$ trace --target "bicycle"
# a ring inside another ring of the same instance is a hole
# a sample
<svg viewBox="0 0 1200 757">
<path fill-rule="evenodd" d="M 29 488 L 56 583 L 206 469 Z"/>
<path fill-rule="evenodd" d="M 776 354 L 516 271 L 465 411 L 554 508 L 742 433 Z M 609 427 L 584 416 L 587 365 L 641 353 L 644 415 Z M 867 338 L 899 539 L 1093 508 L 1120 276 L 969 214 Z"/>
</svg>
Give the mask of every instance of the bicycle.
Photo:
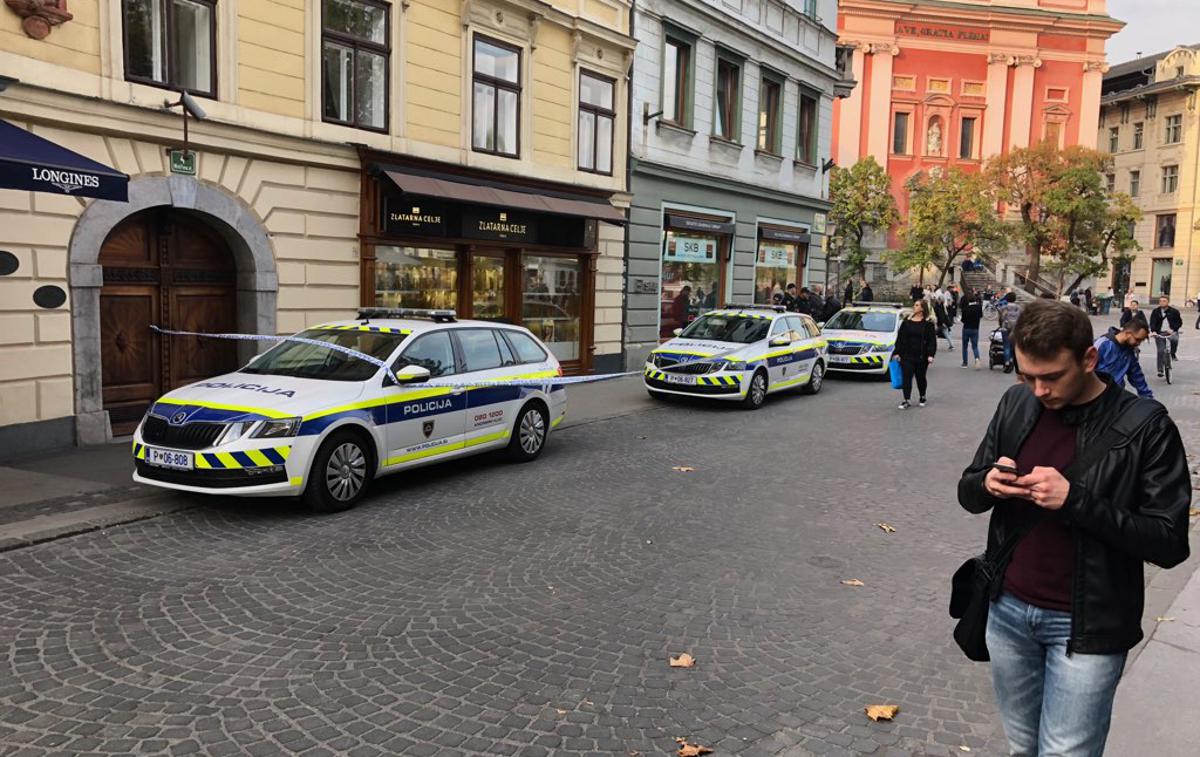
<svg viewBox="0 0 1200 757">
<path fill-rule="evenodd" d="M 999 311 L 993 300 L 988 300 L 983 303 L 983 318 L 990 320 L 997 320 L 999 313 Z"/>
<path fill-rule="evenodd" d="M 1157 352 L 1156 359 L 1156 365 L 1158 374 L 1164 378 L 1167 385 L 1171 384 L 1171 365 L 1173 361 L 1171 354 L 1171 337 L 1175 334 L 1171 330 L 1154 334 Z"/>
</svg>

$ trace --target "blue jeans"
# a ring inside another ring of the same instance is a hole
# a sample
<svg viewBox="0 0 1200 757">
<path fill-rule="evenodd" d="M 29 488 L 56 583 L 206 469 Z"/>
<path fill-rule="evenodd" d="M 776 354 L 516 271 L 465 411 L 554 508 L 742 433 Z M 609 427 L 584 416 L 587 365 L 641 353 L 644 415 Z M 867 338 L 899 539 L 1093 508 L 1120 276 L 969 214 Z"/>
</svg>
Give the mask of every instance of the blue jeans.
<svg viewBox="0 0 1200 757">
<path fill-rule="evenodd" d="M 991 663 L 993 682 L 1011 755 L 1015 757 L 1102 757 L 1108 732 L 1114 696 L 1126 659 L 1126 653 L 1101 655 L 1075 653 L 1068 657 L 1066 650 L 1071 630 L 1071 614 L 1034 607 L 1004 592 L 990 607 L 986 637 Z"/>
<path fill-rule="evenodd" d="M 1005 365 L 1009 364 L 1013 362 L 1013 349 L 1009 329 L 1004 329 L 1002 333 L 1003 335 L 1003 342 Z"/>
<path fill-rule="evenodd" d="M 962 330 L 962 359 L 964 367 L 968 362 L 968 343 L 972 347 L 975 360 L 979 360 L 980 356 L 978 340 L 979 338 L 979 329 L 969 329 L 965 327 Z"/>
</svg>

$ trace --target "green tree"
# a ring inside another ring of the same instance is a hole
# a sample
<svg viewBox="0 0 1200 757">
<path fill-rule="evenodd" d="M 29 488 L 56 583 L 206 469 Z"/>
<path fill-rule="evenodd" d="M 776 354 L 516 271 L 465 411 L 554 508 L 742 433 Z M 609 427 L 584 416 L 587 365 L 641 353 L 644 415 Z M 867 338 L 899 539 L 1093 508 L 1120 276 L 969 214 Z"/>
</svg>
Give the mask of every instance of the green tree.
<svg viewBox="0 0 1200 757">
<path fill-rule="evenodd" d="M 958 257 L 967 251 L 988 252 L 1000 248 L 1008 238 L 1008 228 L 997 214 L 995 194 L 987 179 L 978 173 L 968 173 L 955 168 L 947 172 L 915 174 L 906 184 L 910 199 L 907 223 L 902 230 L 903 247 L 889 255 L 889 263 L 898 268 L 923 270 L 932 266 L 939 270 L 938 287 L 942 285 Z"/>
<path fill-rule="evenodd" d="M 1134 236 L 1134 228 L 1143 215 L 1130 196 L 1123 193 L 1106 193 L 1104 215 L 1089 214 L 1086 222 L 1077 224 L 1072 230 L 1065 254 L 1055 259 L 1054 266 L 1062 271 L 1059 277 L 1059 295 L 1075 290 L 1084 279 L 1102 275 L 1108 272 L 1113 264 L 1132 261 L 1134 252 L 1141 248 Z M 1068 275 L 1073 275 L 1074 279 L 1066 287 L 1062 285 Z"/>
<path fill-rule="evenodd" d="M 885 231 L 900 221 L 895 201 L 891 194 L 891 184 L 889 174 L 869 155 L 848 169 L 834 168 L 830 180 L 830 190 L 832 205 L 828 218 L 833 227 L 830 237 L 831 247 L 839 256 L 849 274 L 861 277 L 865 275 L 865 262 L 870 253 L 863 245 L 864 237 L 873 229 Z"/>
</svg>

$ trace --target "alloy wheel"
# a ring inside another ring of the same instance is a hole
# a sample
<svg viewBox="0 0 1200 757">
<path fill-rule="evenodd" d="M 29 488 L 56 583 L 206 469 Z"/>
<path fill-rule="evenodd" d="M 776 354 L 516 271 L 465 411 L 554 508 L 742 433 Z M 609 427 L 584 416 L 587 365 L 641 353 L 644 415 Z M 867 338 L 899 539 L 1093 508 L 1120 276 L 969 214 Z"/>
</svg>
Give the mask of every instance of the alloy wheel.
<svg viewBox="0 0 1200 757">
<path fill-rule="evenodd" d="M 327 490 L 332 497 L 339 501 L 345 502 L 355 497 L 363 487 L 366 477 L 366 456 L 358 445 L 352 442 L 344 442 L 334 449 L 327 464 L 325 478 Z"/>
<path fill-rule="evenodd" d="M 535 409 L 531 408 L 523 415 L 519 428 L 519 443 L 526 454 L 532 455 L 538 452 L 544 442 L 546 433 L 545 422 L 542 413 Z"/>
<path fill-rule="evenodd" d="M 766 390 L 766 383 L 763 375 L 760 372 L 753 377 L 750 389 L 753 403 L 756 405 L 762 404 L 765 400 Z"/>
</svg>

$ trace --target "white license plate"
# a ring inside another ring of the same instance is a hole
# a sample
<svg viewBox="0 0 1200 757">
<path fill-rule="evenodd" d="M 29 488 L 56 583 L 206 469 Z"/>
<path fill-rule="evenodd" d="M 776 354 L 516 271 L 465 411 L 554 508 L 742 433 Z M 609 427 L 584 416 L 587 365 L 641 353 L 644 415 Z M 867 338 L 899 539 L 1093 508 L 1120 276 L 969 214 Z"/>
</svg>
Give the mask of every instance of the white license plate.
<svg viewBox="0 0 1200 757">
<path fill-rule="evenodd" d="M 691 375 L 668 374 L 666 376 L 666 381 L 673 384 L 694 385 L 697 383 L 696 377 Z"/>
<path fill-rule="evenodd" d="M 829 359 L 832 364 L 847 364 L 851 362 L 851 356 L 841 355 L 830 355 Z"/>
<path fill-rule="evenodd" d="M 194 466 L 194 453 L 160 449 L 147 447 L 145 453 L 145 461 L 149 464 L 161 467 L 183 470 L 192 470 Z"/>
</svg>

